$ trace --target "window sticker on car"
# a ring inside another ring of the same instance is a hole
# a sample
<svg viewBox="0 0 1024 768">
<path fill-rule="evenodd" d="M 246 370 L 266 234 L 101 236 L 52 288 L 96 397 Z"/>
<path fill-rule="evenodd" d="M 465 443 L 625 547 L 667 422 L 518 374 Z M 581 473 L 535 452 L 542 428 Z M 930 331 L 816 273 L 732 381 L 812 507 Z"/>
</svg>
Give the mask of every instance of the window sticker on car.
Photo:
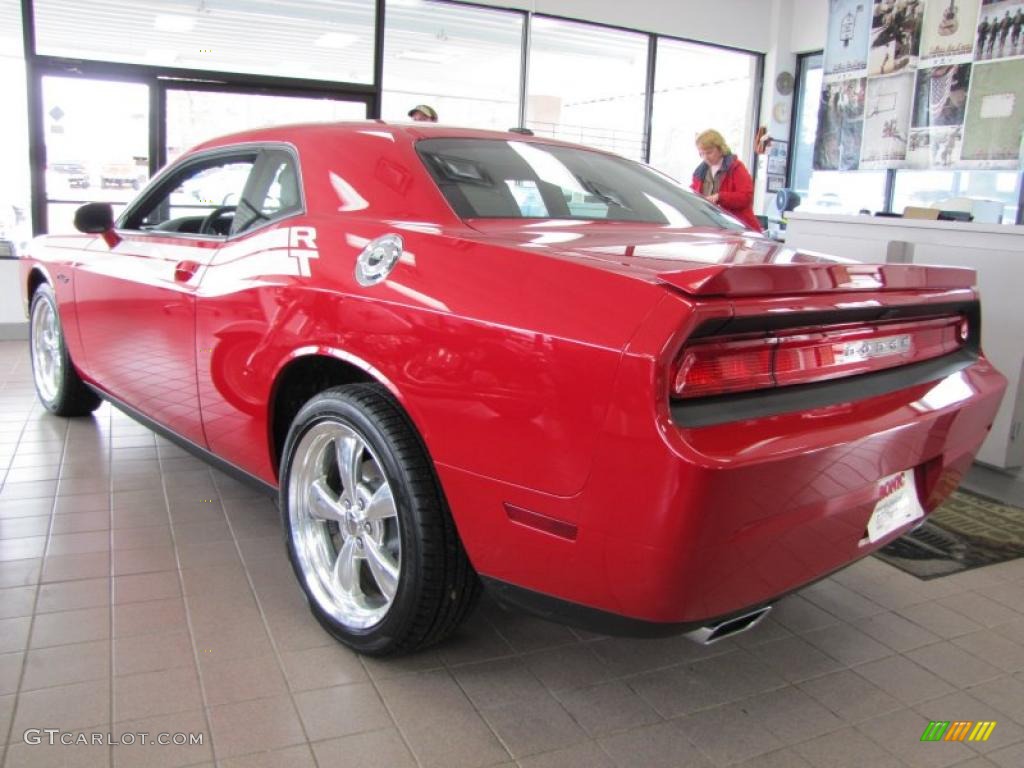
<svg viewBox="0 0 1024 768">
<path fill-rule="evenodd" d="M 299 276 L 310 277 L 311 273 L 309 260 L 318 258 L 319 254 L 316 245 L 316 231 L 314 227 L 302 226 L 304 227 L 288 227 L 289 237 L 289 256 L 298 260 Z"/>
</svg>

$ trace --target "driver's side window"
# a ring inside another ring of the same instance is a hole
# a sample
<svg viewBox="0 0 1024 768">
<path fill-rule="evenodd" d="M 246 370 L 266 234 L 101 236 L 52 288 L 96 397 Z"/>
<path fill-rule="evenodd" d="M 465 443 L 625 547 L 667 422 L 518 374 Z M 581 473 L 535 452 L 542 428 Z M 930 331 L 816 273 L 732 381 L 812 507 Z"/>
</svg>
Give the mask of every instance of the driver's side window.
<svg viewBox="0 0 1024 768">
<path fill-rule="evenodd" d="M 217 236 L 225 236 L 230 232 L 237 205 L 240 201 L 256 158 L 254 154 L 223 156 L 201 160 L 185 166 L 153 191 L 149 198 L 129 214 L 121 227 L 126 229 Z"/>
</svg>

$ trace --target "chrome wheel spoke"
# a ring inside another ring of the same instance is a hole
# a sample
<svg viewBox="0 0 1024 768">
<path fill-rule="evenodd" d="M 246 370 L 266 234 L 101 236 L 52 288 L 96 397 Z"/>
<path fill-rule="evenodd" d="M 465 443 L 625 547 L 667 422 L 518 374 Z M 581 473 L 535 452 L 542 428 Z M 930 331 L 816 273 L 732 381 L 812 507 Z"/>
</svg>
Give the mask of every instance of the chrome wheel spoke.
<svg viewBox="0 0 1024 768">
<path fill-rule="evenodd" d="M 362 441 L 353 434 L 344 437 L 340 437 L 335 441 L 337 466 L 342 487 L 342 498 L 348 500 L 353 504 L 356 500 L 356 490 L 359 480 L 359 468 L 364 447 Z"/>
<path fill-rule="evenodd" d="M 393 600 L 397 590 L 399 575 L 399 567 L 397 563 L 392 561 L 388 553 L 375 541 L 368 536 L 363 538 L 364 546 L 364 554 L 371 573 L 380 591 L 389 601 Z"/>
<path fill-rule="evenodd" d="M 342 592 L 349 596 L 354 597 L 361 593 L 359 585 L 358 562 L 356 555 L 356 546 L 354 538 L 349 538 L 344 541 L 343 545 L 336 558 L 333 569 L 333 579 Z"/>
<path fill-rule="evenodd" d="M 327 520 L 341 523 L 345 522 L 345 513 L 335 495 L 328 486 L 325 479 L 321 477 L 313 482 L 309 488 L 309 506 L 311 516 L 321 520 Z"/>
<path fill-rule="evenodd" d="M 390 485 L 385 482 L 372 493 L 366 505 L 365 518 L 370 521 L 383 521 L 389 518 L 395 517 L 397 513 Z"/>
</svg>

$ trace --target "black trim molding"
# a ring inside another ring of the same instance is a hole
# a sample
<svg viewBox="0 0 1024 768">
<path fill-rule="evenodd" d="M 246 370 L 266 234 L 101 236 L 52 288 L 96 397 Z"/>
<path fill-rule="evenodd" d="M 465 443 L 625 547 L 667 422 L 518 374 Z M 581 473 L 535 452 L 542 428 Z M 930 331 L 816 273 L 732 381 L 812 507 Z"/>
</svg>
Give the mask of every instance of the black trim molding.
<svg viewBox="0 0 1024 768">
<path fill-rule="evenodd" d="M 205 461 L 226 474 L 276 500 L 278 496 L 278 489 L 257 477 L 230 463 L 146 416 L 117 398 L 90 383 L 88 386 L 100 397 L 132 418 L 161 436 L 173 442 L 196 457 Z"/>
</svg>

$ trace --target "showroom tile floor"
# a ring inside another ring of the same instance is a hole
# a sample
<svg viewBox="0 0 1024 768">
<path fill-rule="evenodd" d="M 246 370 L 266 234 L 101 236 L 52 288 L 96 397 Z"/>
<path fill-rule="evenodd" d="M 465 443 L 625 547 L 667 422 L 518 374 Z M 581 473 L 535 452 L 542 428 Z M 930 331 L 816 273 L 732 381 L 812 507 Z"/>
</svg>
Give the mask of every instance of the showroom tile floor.
<svg viewBox="0 0 1024 768">
<path fill-rule="evenodd" d="M 705 649 L 683 639 L 636 641 L 591 635 L 500 609 L 488 600 L 452 641 L 414 657 L 384 661 L 360 658 L 331 640 L 309 616 L 286 560 L 274 506 L 105 405 L 93 419 L 67 421 L 44 415 L 32 392 L 25 343 L 0 342 L 0 725 L 4 766 L 347 766 L 393 768 L 680 766 L 949 766 L 1024 766 L 1024 559 L 923 583 L 872 558 L 783 601 L 762 627 Z M 68 734 L 203 734 L 202 744 L 168 745 L 49 744 L 29 729 L 57 729 Z M 930 719 L 997 721 L 988 743 L 920 743 L 922 732 Z M 1024 500 L 1018 479 L 981 474 L 979 482 Z"/>
</svg>

